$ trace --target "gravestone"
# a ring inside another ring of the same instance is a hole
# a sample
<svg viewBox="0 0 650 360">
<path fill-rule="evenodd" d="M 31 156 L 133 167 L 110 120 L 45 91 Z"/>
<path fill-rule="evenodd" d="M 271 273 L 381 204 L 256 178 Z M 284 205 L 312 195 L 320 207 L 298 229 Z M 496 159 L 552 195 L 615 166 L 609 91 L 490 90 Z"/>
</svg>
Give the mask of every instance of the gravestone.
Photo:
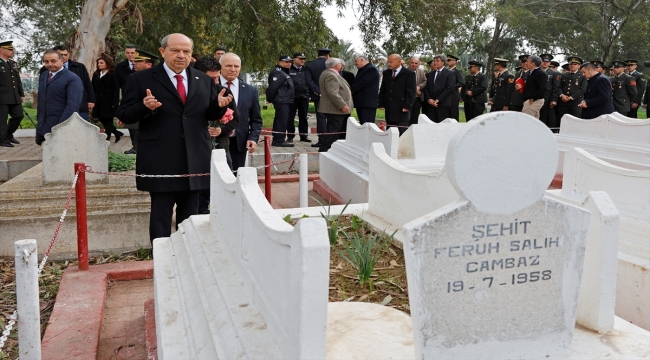
<svg viewBox="0 0 650 360">
<path fill-rule="evenodd" d="M 42 171 L 44 184 L 70 184 L 74 176 L 74 163 L 82 162 L 91 167 L 95 171 L 108 172 L 108 151 L 109 143 L 106 139 L 106 134 L 101 133 L 98 127 L 82 119 L 78 114 L 74 113 L 69 119 L 53 127 L 51 133 L 45 134 L 45 141 L 42 145 L 43 153 Z M 108 183 L 108 175 L 103 175 L 87 173 L 86 178 L 87 183 Z"/>
<path fill-rule="evenodd" d="M 445 166 L 450 180 L 461 196 L 460 200 L 405 224 L 403 232 L 411 311 L 416 347 L 416 359 L 451 358 L 492 359 L 544 358 L 548 356 L 569 356 L 571 349 L 590 213 L 585 210 L 548 198 L 544 194 L 554 175 L 557 165 L 558 148 L 552 133 L 541 122 L 527 115 L 513 112 L 500 112 L 484 115 L 459 130 L 450 143 Z"/>
<path fill-rule="evenodd" d="M 429 120 L 427 116 L 423 114 L 419 116 L 418 124 L 411 125 L 399 138 L 398 157 L 398 161 L 403 165 L 409 168 L 424 171 L 429 171 L 443 168 L 448 146 L 451 139 L 459 129 L 466 125 L 459 123 L 454 119 L 446 119 L 439 123 Z"/>
</svg>

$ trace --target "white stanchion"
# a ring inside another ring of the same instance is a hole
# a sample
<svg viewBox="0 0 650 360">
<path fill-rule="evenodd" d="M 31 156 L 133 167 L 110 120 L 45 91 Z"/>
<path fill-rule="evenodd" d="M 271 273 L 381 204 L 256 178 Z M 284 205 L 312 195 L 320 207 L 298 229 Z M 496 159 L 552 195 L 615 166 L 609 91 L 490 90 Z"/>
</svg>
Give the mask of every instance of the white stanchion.
<svg viewBox="0 0 650 360">
<path fill-rule="evenodd" d="M 308 154 L 304 153 L 299 155 L 299 164 L 300 162 L 299 171 L 299 187 L 300 203 L 300 207 L 303 208 L 308 207 Z"/>
<path fill-rule="evenodd" d="M 40 325 L 39 297 L 38 284 L 38 265 L 36 240 L 32 239 L 20 240 L 15 242 L 16 292 L 17 297 L 19 353 L 20 360 L 34 359 L 41 360 Z"/>
</svg>

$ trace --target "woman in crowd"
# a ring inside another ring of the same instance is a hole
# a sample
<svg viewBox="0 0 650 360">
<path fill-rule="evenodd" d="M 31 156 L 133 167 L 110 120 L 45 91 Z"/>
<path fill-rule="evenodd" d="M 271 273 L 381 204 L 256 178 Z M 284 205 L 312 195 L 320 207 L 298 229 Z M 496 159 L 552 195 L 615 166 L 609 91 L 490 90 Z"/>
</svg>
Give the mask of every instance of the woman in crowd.
<svg viewBox="0 0 650 360">
<path fill-rule="evenodd" d="M 117 143 L 124 134 L 116 129 L 113 122 L 114 112 L 117 108 L 119 104 L 119 87 L 114 72 L 114 64 L 111 58 L 106 55 L 102 55 L 97 60 L 97 69 L 93 75 L 92 82 L 96 98 L 96 103 L 92 113 L 93 117 L 99 120 L 103 124 L 108 141 L 109 140 L 114 133 Z"/>
</svg>

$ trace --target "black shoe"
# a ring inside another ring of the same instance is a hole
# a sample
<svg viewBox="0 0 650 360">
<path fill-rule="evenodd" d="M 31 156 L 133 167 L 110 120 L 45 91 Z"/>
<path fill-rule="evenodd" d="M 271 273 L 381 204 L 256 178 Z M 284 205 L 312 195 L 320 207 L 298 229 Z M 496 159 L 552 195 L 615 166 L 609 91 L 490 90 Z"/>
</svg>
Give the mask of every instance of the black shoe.
<svg viewBox="0 0 650 360">
<path fill-rule="evenodd" d="M 16 144 L 20 144 L 20 142 L 19 141 L 15 139 L 13 135 L 9 135 L 9 139 L 10 143 Z"/>
<path fill-rule="evenodd" d="M 312 144 L 311 147 L 319 147 L 323 146 L 322 144 L 317 142 L 316 144 Z"/>
<path fill-rule="evenodd" d="M 107 133 L 106 141 L 110 141 L 111 138 L 111 134 L 109 133 Z"/>
<path fill-rule="evenodd" d="M 272 146 L 277 147 L 293 147 L 296 145 L 287 142 L 285 141 L 286 142 L 276 143 L 272 143 Z"/>
<path fill-rule="evenodd" d="M 301 137 L 300 142 L 309 142 L 309 143 L 313 141 L 307 138 L 302 138 Z"/>
<path fill-rule="evenodd" d="M 118 133 L 120 137 L 124 135 L 124 133 L 118 130 L 116 130 L 116 134 L 117 132 L 116 137 L 117 135 Z"/>
<path fill-rule="evenodd" d="M 115 143 L 119 142 L 123 134 L 119 132 L 115 133 Z"/>
<path fill-rule="evenodd" d="M 5 141 L 0 142 L 0 147 L 14 147 L 14 146 L 9 140 L 5 140 Z"/>
<path fill-rule="evenodd" d="M 292 138 L 287 138 L 286 142 L 291 143 L 293 143 L 294 139 Z"/>
<path fill-rule="evenodd" d="M 137 154 L 137 151 L 136 150 L 132 148 L 132 149 L 124 151 L 124 154 Z"/>
</svg>

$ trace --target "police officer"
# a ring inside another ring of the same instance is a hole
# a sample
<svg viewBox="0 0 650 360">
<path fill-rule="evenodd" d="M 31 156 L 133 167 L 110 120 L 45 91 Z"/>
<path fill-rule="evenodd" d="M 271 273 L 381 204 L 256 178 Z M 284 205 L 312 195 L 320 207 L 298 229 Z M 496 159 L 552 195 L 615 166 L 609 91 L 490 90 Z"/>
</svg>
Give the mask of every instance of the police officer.
<svg viewBox="0 0 650 360">
<path fill-rule="evenodd" d="M 15 50 L 11 40 L 0 41 L 0 147 L 13 147 L 13 144 L 19 144 L 19 141 L 15 139 L 13 135 L 19 126 L 24 116 L 23 113 L 22 103 L 24 99 L 24 94 L 20 78 L 20 74 L 16 62 L 11 59 L 14 57 Z M 9 122 L 5 119 L 10 116 Z"/>
<path fill-rule="evenodd" d="M 525 54 L 518 57 L 520 64 L 520 66 L 515 69 L 516 72 L 514 76 L 516 83 L 519 78 L 522 78 L 524 82 L 527 80 L 528 74 L 526 63 L 530 55 Z M 509 110 L 521 112 L 523 108 L 523 104 L 522 93 L 518 89 L 512 92 L 511 102 Z"/>
<path fill-rule="evenodd" d="M 289 75 L 290 75 L 294 85 L 294 102 L 289 111 L 289 119 L 287 129 L 287 142 L 293 142 L 293 138 L 295 137 L 295 129 L 294 120 L 297 110 L 299 119 L 299 125 L 300 141 L 305 142 L 312 142 L 308 138 L 308 128 L 307 115 L 309 103 L 309 87 L 305 79 L 306 67 L 304 66 L 306 57 L 304 53 L 299 52 L 293 55 L 293 63 L 289 70 Z"/>
<path fill-rule="evenodd" d="M 461 91 L 463 95 L 465 113 L 465 117 L 467 122 L 480 115 L 485 111 L 485 103 L 487 102 L 488 84 L 487 76 L 479 72 L 484 65 L 481 62 L 474 60 L 468 62 L 469 68 L 469 73 L 465 79 L 463 87 Z"/>
<path fill-rule="evenodd" d="M 295 145 L 286 141 L 286 134 L 289 121 L 293 121 L 293 118 L 289 119 L 289 115 L 290 109 L 294 102 L 294 84 L 289 74 L 289 70 L 292 64 L 292 59 L 287 55 L 280 55 L 278 64 L 271 72 L 268 79 L 268 85 L 266 92 L 267 102 L 273 103 L 275 111 L 273 126 L 273 139 L 272 146 L 283 147 L 292 147 Z"/>
<path fill-rule="evenodd" d="M 459 121 L 459 105 L 461 98 L 461 90 L 464 85 L 465 81 L 463 72 L 456 67 L 459 57 L 451 54 L 447 54 L 447 65 L 449 69 L 454 72 L 456 80 L 455 86 L 454 90 L 451 95 L 451 103 L 450 116 L 458 121 Z"/>
<path fill-rule="evenodd" d="M 584 60 L 576 56 L 570 56 L 568 59 L 568 69 L 570 70 L 560 76 L 560 92 L 558 106 L 559 116 L 556 123 L 553 127 L 558 128 L 560 127 L 561 119 L 565 114 L 569 114 L 581 119 L 582 109 L 577 105 L 582 102 L 587 85 L 587 80 L 579 70 Z"/>
<path fill-rule="evenodd" d="M 557 106 L 559 91 L 559 87 L 560 73 L 552 69 L 551 67 L 553 56 L 550 54 L 541 54 L 540 57 L 542 60 L 541 69 L 546 72 L 547 78 L 547 90 L 544 97 L 544 104 L 540 110 L 540 120 L 550 128 L 556 121 L 556 112 L 554 108 Z"/>
<path fill-rule="evenodd" d="M 626 63 L 622 61 L 612 61 L 612 67 L 614 71 L 614 76 L 610 78 L 612 86 L 613 99 L 613 103 L 615 111 L 626 116 L 631 110 L 632 101 L 637 98 L 637 89 L 634 77 L 625 73 L 625 69 Z"/>
<path fill-rule="evenodd" d="M 636 70 L 637 68 L 638 60 L 625 60 L 626 65 L 628 74 L 634 78 L 637 91 L 636 97 L 632 100 L 630 112 L 626 115 L 631 118 L 637 118 L 638 109 L 642 101 L 645 90 L 646 84 L 644 75 Z"/>
<path fill-rule="evenodd" d="M 515 84 L 515 77 L 508 71 L 507 66 L 508 60 L 501 58 L 494 58 L 495 65 L 494 70 L 499 73 L 493 81 L 493 83 L 488 104 L 492 106 L 491 111 L 507 111 L 509 108 Z"/>
</svg>

